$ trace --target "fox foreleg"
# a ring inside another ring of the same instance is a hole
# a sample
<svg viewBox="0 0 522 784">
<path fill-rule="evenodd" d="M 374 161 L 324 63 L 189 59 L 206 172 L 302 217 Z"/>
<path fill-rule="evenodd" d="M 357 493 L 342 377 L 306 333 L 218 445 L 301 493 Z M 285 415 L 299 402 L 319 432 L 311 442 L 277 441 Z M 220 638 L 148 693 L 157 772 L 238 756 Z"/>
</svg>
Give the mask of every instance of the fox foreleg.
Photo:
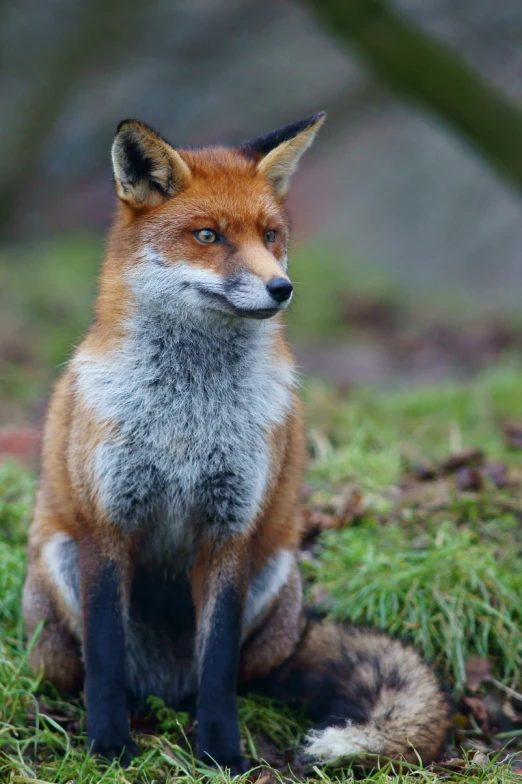
<svg viewBox="0 0 522 784">
<path fill-rule="evenodd" d="M 130 569 L 126 554 L 112 543 L 102 542 L 92 537 L 86 537 L 79 542 L 79 557 L 83 634 L 83 651 L 85 667 L 85 699 L 86 703 L 88 744 L 91 753 L 100 754 L 110 760 L 119 758 L 125 767 L 137 752 L 130 735 L 126 688 L 125 665 L 125 619 L 127 612 L 129 573 Z"/>
<path fill-rule="evenodd" d="M 233 775 L 246 771 L 247 765 L 241 754 L 237 705 L 237 687 L 242 620 L 246 588 L 246 559 L 244 547 L 235 543 L 226 545 L 204 542 L 200 548 L 194 567 L 192 581 L 197 620 L 197 646 L 199 681 L 197 712 L 197 745 L 199 758 L 204 762 L 229 768 Z"/>
</svg>

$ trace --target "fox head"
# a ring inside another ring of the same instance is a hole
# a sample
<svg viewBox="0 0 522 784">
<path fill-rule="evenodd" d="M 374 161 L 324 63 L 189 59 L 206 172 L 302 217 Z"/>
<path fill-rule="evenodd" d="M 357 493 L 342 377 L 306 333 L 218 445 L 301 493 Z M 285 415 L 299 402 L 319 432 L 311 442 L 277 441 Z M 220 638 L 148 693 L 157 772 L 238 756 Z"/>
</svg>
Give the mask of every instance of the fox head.
<svg viewBox="0 0 522 784">
<path fill-rule="evenodd" d="M 120 214 L 113 240 L 117 245 L 116 255 L 122 261 L 124 278 L 137 299 L 150 307 L 168 311 L 188 309 L 193 312 L 217 312 L 234 317 L 261 319 L 269 318 L 288 306 L 292 296 L 292 285 L 287 272 L 287 254 L 289 231 L 284 202 L 290 179 L 303 153 L 311 144 L 325 117 L 322 112 L 233 148 L 218 147 L 195 150 L 176 149 L 145 124 L 135 120 L 124 120 L 118 127 L 111 151 L 116 191 L 120 201 Z"/>
</svg>

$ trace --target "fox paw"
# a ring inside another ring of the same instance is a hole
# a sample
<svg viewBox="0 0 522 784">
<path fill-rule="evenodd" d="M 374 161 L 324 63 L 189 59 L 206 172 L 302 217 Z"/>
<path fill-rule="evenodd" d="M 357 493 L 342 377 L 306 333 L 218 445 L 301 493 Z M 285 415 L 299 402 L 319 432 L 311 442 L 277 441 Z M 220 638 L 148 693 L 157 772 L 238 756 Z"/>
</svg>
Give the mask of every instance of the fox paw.
<svg viewBox="0 0 522 784">
<path fill-rule="evenodd" d="M 203 762 L 210 767 L 225 769 L 229 769 L 232 777 L 243 774 L 250 769 L 250 766 L 245 758 L 239 754 L 231 756 L 227 755 L 217 754 L 211 759 L 209 755 L 205 753 L 201 757 Z"/>
<path fill-rule="evenodd" d="M 102 740 L 92 740 L 89 750 L 91 755 L 99 755 L 111 762 L 115 760 L 119 761 L 122 767 L 127 767 L 130 765 L 132 758 L 138 755 L 138 746 L 129 738 L 121 743 Z"/>
</svg>

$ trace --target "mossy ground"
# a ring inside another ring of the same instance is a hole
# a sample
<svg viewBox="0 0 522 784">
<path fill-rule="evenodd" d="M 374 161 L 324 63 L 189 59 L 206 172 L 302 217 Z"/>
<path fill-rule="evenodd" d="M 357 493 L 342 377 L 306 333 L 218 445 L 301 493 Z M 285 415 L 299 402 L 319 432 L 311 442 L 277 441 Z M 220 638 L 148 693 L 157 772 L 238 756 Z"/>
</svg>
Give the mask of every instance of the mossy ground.
<svg viewBox="0 0 522 784">
<path fill-rule="evenodd" d="M 357 392 L 344 396 L 321 385 L 305 385 L 311 463 L 307 478 L 306 507 L 325 516 L 334 515 L 356 487 L 359 511 L 338 530 L 329 530 L 305 544 L 302 563 L 309 599 L 324 604 L 334 616 L 374 624 L 412 640 L 431 660 L 449 684 L 457 702 L 470 691 L 466 684 L 466 662 L 472 654 L 490 662 L 492 684 L 514 707 L 510 726 L 487 735 L 474 718 L 457 711 L 458 741 L 467 747 L 453 768 L 395 772 L 385 765 L 371 776 L 372 782 L 426 781 L 519 782 L 515 766 L 497 761 L 508 751 L 516 752 L 522 731 L 517 718 L 521 703 L 512 693 L 522 685 L 522 572 L 520 565 L 522 546 L 522 452 L 511 449 L 503 436 L 503 422 L 521 415 L 522 367 L 508 360 L 469 383 L 396 393 Z M 0 782 L 110 783 L 199 782 L 205 775 L 195 763 L 185 736 L 191 732 L 190 721 L 154 704 L 155 721 L 136 730 L 141 754 L 126 771 L 85 756 L 84 713 L 81 701 L 68 701 L 33 676 L 27 668 L 19 599 L 24 575 L 24 547 L 35 483 L 34 475 L 12 463 L 0 466 Z M 245 752 L 266 775 L 263 759 L 274 762 L 273 780 L 284 778 L 284 751 L 295 747 L 304 728 L 302 718 L 260 699 L 241 699 L 241 723 Z M 488 460 L 506 465 L 508 484 L 501 489 L 485 477 L 479 490 L 462 489 L 453 473 L 422 482 L 411 473 L 412 465 L 431 465 L 466 447 L 480 448 Z M 351 771 L 303 770 L 295 757 L 297 780 L 347 781 Z M 487 701 L 480 687 L 475 697 Z M 486 753 L 473 758 L 473 748 Z"/>
</svg>

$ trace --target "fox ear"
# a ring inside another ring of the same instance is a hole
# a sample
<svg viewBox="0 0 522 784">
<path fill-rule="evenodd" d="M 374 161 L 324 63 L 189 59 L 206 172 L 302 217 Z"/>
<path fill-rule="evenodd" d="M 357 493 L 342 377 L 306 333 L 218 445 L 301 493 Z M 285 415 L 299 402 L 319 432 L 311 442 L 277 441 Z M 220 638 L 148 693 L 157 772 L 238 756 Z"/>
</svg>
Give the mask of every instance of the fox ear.
<svg viewBox="0 0 522 784">
<path fill-rule="evenodd" d="M 117 196 L 134 208 L 152 207 L 160 204 L 182 189 L 190 176 L 190 169 L 178 152 L 147 125 L 136 120 L 124 120 L 119 125 L 112 145 L 112 160 Z"/>
<path fill-rule="evenodd" d="M 320 112 L 304 119 L 276 130 L 243 144 L 241 149 L 247 154 L 258 158 L 257 171 L 268 179 L 274 189 L 279 196 L 284 196 L 287 190 L 291 176 L 297 169 L 301 156 L 312 143 L 317 132 L 326 118 L 326 112 Z"/>
</svg>

